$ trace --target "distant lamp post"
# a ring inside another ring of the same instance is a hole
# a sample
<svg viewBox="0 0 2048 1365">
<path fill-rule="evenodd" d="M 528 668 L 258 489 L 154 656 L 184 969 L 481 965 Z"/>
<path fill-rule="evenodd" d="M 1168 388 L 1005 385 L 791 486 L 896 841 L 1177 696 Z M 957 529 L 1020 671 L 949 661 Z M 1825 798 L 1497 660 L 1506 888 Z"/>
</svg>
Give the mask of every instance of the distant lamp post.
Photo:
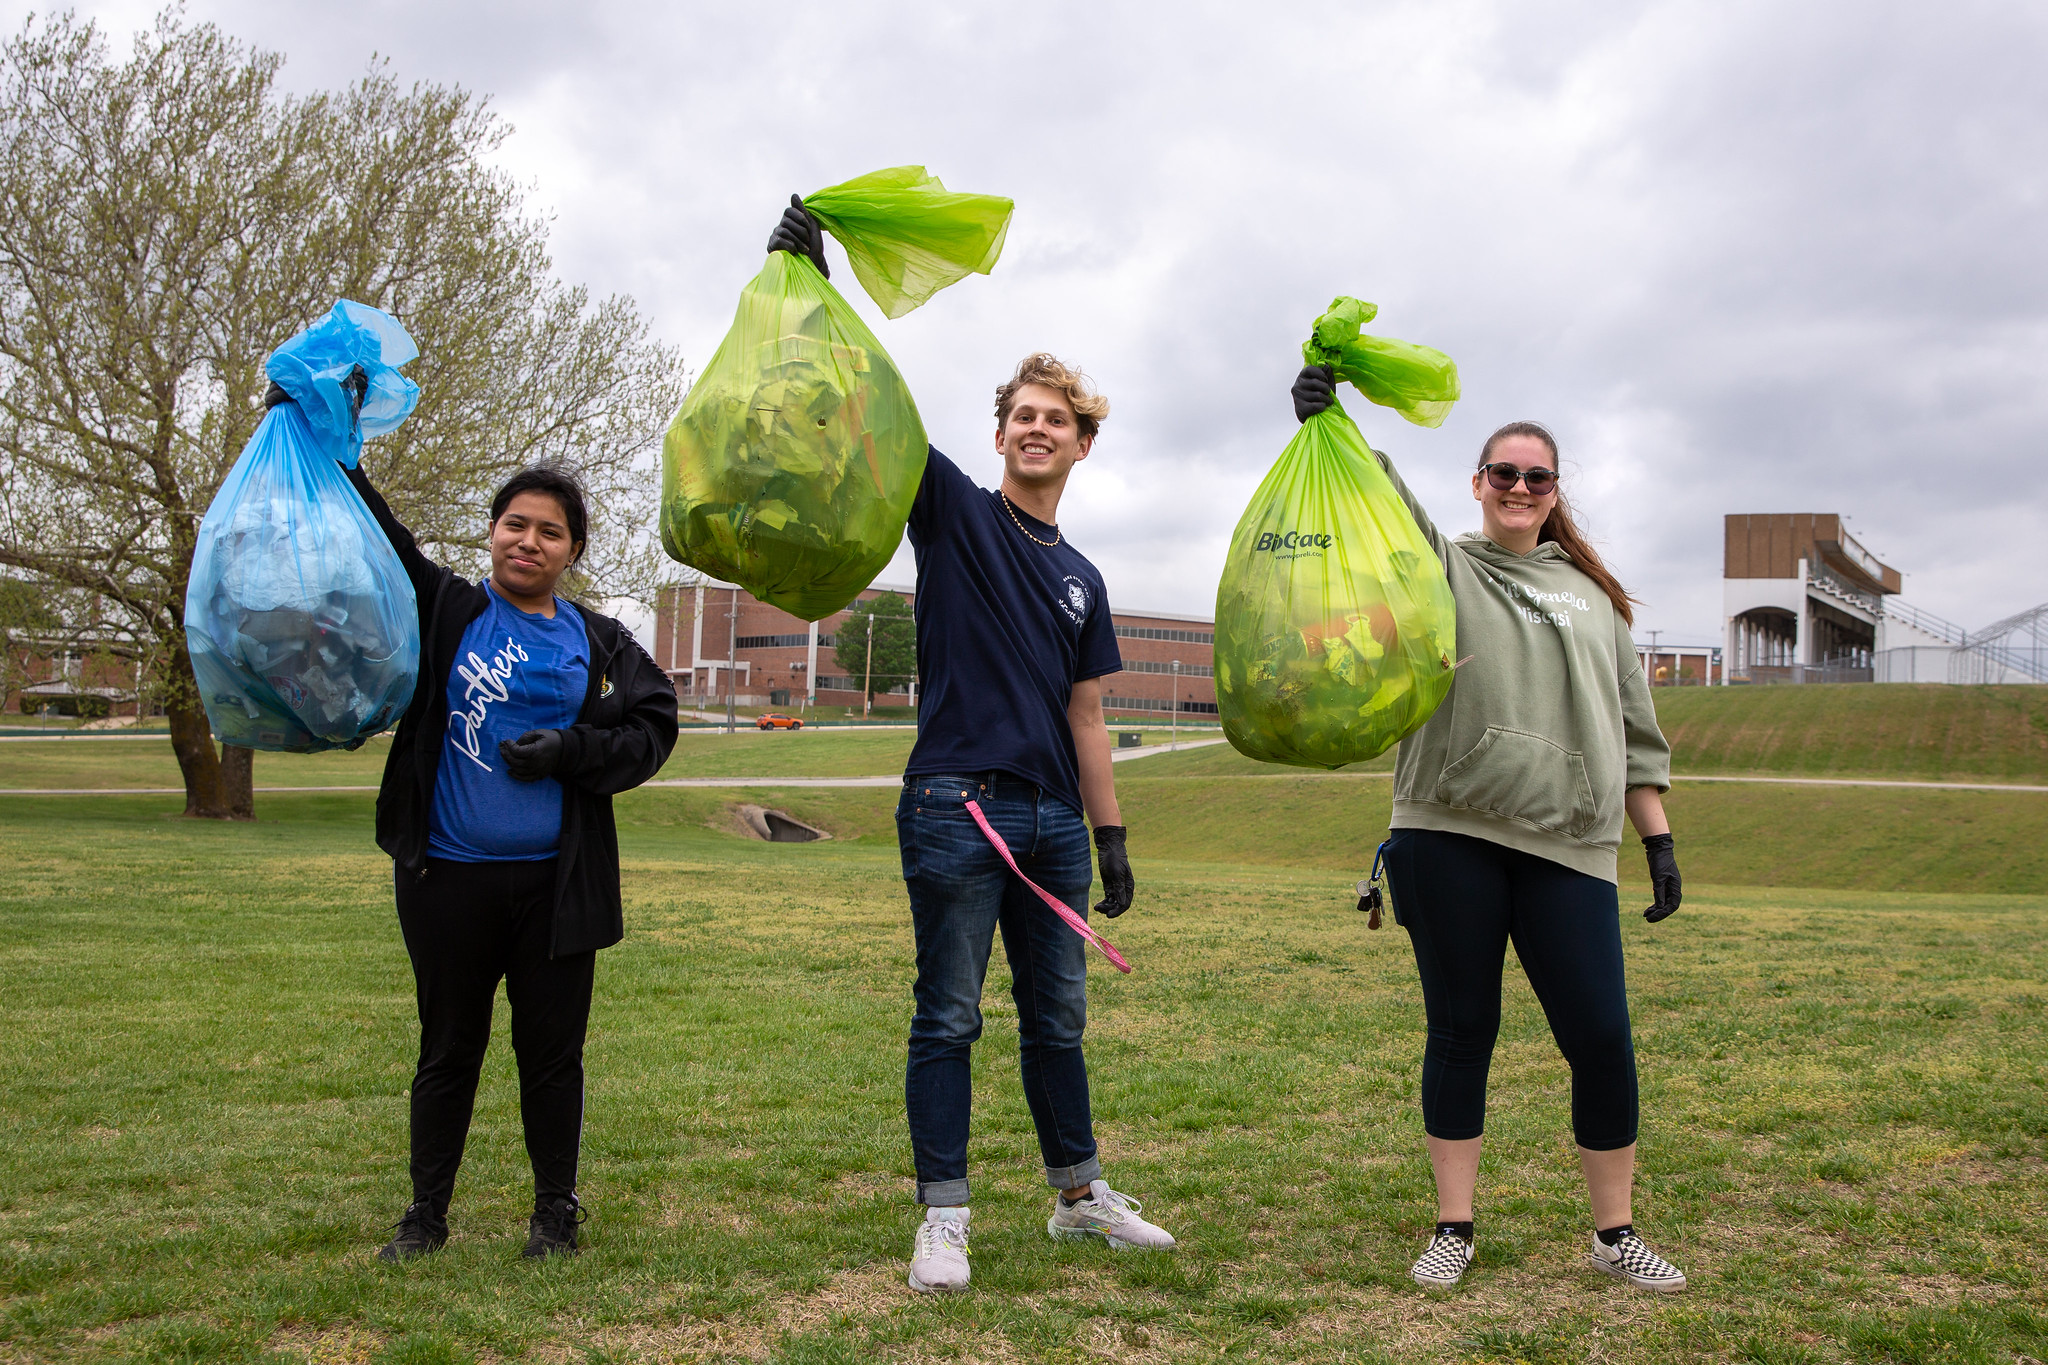
<svg viewBox="0 0 2048 1365">
<path fill-rule="evenodd" d="M 1173 695 L 1171 719 L 1171 735 L 1170 750 L 1177 750 L 1178 692 L 1178 681 L 1182 665 L 1177 658 L 1170 662 L 1173 681 Z"/>
<path fill-rule="evenodd" d="M 737 589 L 736 585 L 731 589 L 728 614 L 729 628 L 729 646 L 728 667 L 726 672 L 727 686 L 727 734 L 736 733 L 735 718 L 736 654 Z"/>
</svg>

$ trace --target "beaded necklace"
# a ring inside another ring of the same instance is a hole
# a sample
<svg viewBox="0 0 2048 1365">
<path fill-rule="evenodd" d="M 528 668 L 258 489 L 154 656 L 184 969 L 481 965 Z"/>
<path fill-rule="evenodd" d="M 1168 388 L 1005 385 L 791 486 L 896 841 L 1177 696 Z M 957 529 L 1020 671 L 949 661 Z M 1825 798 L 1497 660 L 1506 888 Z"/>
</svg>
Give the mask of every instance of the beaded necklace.
<svg viewBox="0 0 2048 1365">
<path fill-rule="evenodd" d="M 1043 547 L 1050 548 L 1058 546 L 1063 537 L 1055 526 L 1055 537 L 1051 542 L 1040 539 L 1024 527 L 1007 495 L 999 489 L 999 494 L 1013 522 L 1026 538 Z"/>
</svg>

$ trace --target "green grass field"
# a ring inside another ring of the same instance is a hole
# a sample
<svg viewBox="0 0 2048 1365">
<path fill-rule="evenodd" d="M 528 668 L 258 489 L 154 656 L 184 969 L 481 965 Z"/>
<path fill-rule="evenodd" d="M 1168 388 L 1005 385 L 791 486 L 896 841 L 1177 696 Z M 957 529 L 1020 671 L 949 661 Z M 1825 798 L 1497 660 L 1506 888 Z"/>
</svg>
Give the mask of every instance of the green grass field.
<svg viewBox="0 0 2048 1365">
<path fill-rule="evenodd" d="M 1481 1187 L 1481 1264 L 1457 1294 L 1424 1296 L 1403 1278 L 1433 1212 L 1415 1102 L 1422 1019 L 1405 933 L 1367 930 L 1348 889 L 1386 826 L 1385 775 L 1241 772 L 1215 747 L 1118 767 L 1141 890 L 1136 910 L 1107 929 L 1138 971 L 1095 973 L 1089 1050 L 1099 1130 L 1111 1176 L 1183 1239 L 1179 1254 L 1122 1256 L 1050 1243 L 999 953 L 977 1060 L 975 1291 L 936 1304 L 907 1292 L 900 1276 L 915 1218 L 900 1088 L 911 954 L 887 789 L 658 789 L 620 800 L 630 936 L 600 958 L 584 1157 L 588 1252 L 541 1268 L 517 1260 L 530 1195 L 502 1010 L 445 1254 L 395 1270 L 368 1259 L 405 1200 L 405 1098 L 415 1041 L 410 980 L 364 793 L 264 795 L 254 825 L 185 822 L 176 797 L 0 797 L 6 982 L 0 1005 L 0 1360 L 186 1361 L 1055 1360 L 2001 1362 L 2048 1350 L 2048 794 L 1683 784 L 1669 798 L 1689 887 L 1685 910 L 1656 928 L 1624 915 L 1646 1115 L 1638 1220 L 1694 1281 L 1672 1300 L 1627 1292 L 1583 1266 L 1587 1223 L 1569 1137 L 1567 1076 L 1525 983 L 1511 974 Z M 667 776 L 888 771 L 908 734 L 686 737 Z M 18 786 L 152 786 L 153 744 L 0 745 Z M 836 833 L 823 845 L 761 845 L 728 832 L 738 801 L 777 804 Z M 363 764 L 366 755 L 259 758 L 258 782 Z M 2019 780 L 2020 767 L 1955 750 L 1942 770 Z M 1640 868 L 1623 858 L 1624 900 L 1642 898 Z"/>
</svg>

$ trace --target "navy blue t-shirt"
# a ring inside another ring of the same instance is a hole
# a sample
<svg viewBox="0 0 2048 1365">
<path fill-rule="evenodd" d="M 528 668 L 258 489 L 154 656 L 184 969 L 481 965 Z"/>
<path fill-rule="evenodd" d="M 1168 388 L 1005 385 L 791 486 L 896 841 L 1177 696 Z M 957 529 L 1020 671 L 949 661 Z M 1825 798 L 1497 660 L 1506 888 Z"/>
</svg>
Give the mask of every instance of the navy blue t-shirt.
<svg viewBox="0 0 2048 1365">
<path fill-rule="evenodd" d="M 448 723 L 428 821 L 428 853 L 432 857 L 464 862 L 539 861 L 555 856 L 559 848 L 564 790 L 553 776 L 525 783 L 507 773 L 497 745 L 535 729 L 564 729 L 574 724 L 586 696 L 590 653 L 585 621 L 573 606 L 557 597 L 553 618 L 519 610 L 486 584 L 490 606 L 467 627 L 447 682 Z"/>
<path fill-rule="evenodd" d="M 1078 810 L 1082 810 L 1075 750 L 1066 712 L 1075 683 L 1117 672 L 1122 666 L 1103 580 L 1092 564 L 1050 527 L 977 485 L 943 454 L 933 448 L 907 525 L 917 564 L 916 628 L 919 677 L 919 733 L 906 774 L 1010 772 Z"/>
</svg>

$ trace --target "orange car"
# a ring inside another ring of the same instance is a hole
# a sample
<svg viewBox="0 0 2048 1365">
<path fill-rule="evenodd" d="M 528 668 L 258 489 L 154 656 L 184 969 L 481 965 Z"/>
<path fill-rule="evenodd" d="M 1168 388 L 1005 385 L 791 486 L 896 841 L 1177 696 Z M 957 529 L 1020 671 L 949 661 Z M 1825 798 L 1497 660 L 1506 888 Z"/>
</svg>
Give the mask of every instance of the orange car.
<svg viewBox="0 0 2048 1365">
<path fill-rule="evenodd" d="M 786 715 L 770 713 L 760 716 L 757 721 L 757 728 L 763 731 L 778 729 L 800 730 L 803 726 L 803 721 Z"/>
</svg>

